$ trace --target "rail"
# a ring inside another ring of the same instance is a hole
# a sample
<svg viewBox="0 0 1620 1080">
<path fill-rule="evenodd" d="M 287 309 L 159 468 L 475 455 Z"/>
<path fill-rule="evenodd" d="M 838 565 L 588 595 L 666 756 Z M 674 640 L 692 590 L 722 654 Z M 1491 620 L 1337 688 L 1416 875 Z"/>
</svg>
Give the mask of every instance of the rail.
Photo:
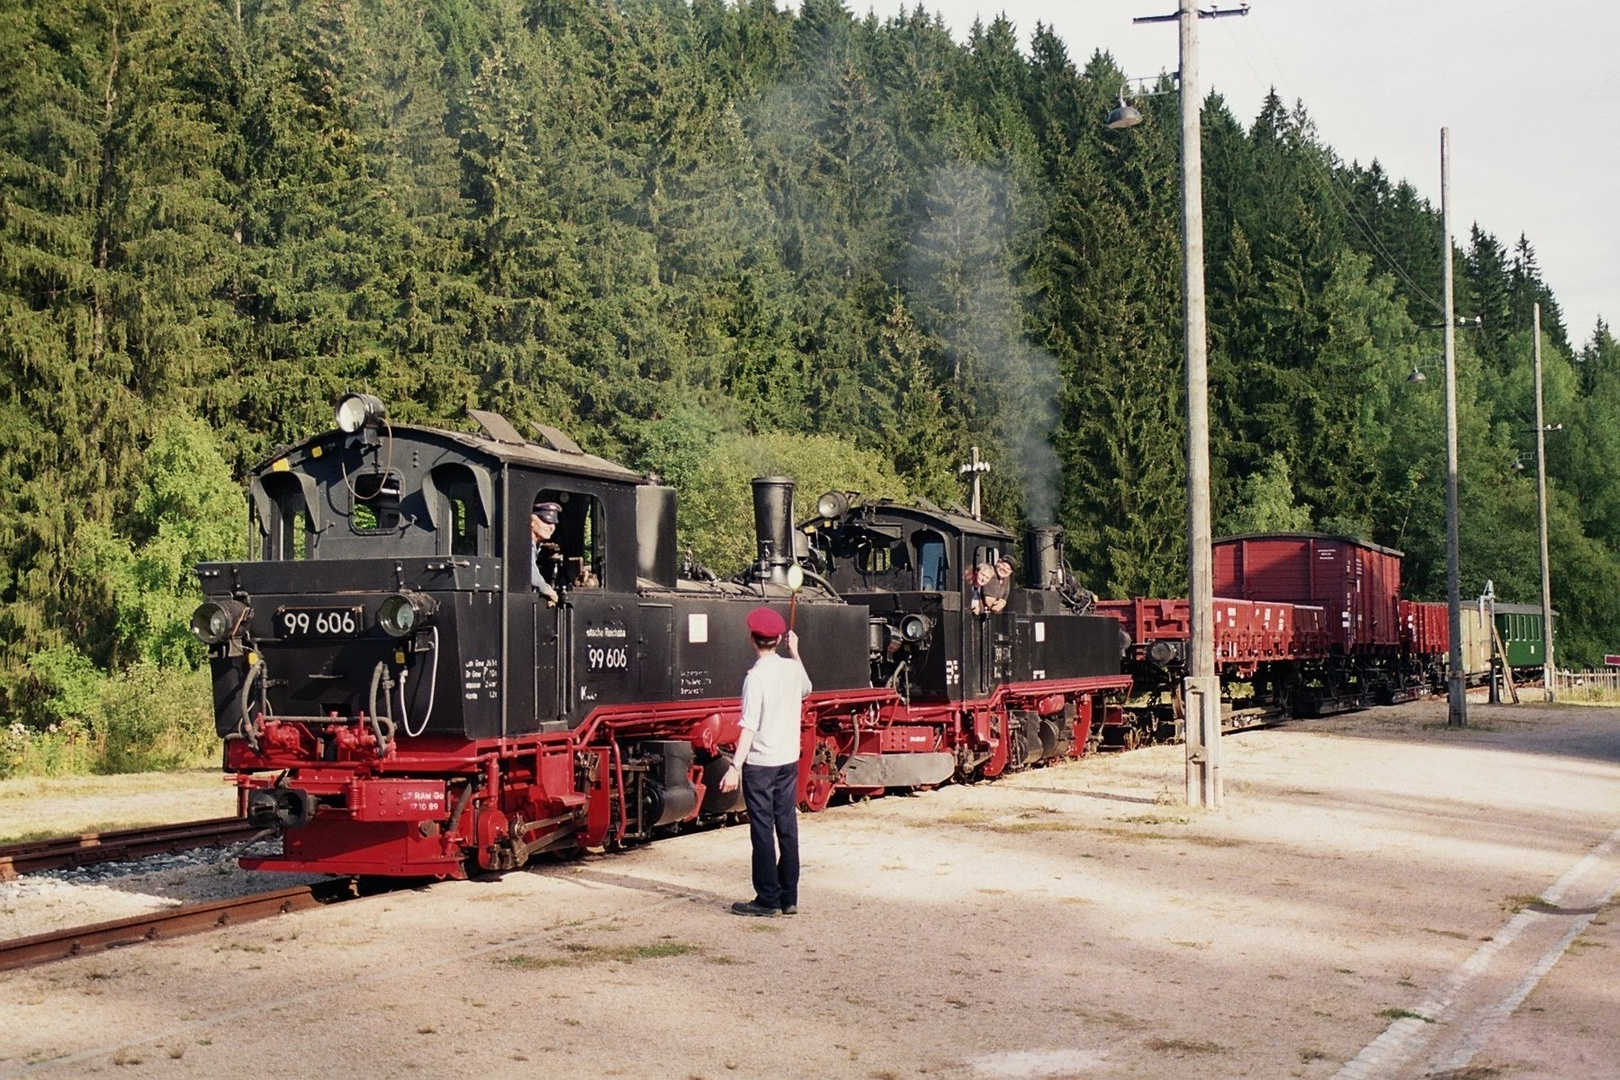
<svg viewBox="0 0 1620 1080">
<path fill-rule="evenodd" d="M 284 889 L 237 898 L 173 908 L 126 919 L 109 921 L 0 942 L 0 971 L 20 969 L 149 941 L 164 940 L 307 909 L 351 895 L 346 881 Z"/>
<path fill-rule="evenodd" d="M 260 831 L 238 816 L 152 827 L 87 834 L 75 837 L 20 842 L 0 846 L 0 881 L 13 880 L 24 874 L 68 866 L 79 866 L 211 846 L 220 846 L 251 838 Z"/>
</svg>

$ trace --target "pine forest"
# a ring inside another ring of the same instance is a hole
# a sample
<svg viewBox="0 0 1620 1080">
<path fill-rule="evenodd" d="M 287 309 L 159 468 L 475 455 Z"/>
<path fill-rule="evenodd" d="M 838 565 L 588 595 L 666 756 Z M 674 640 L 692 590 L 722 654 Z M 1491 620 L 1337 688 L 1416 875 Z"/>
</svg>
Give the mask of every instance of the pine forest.
<svg viewBox="0 0 1620 1080">
<path fill-rule="evenodd" d="M 781 9 L 768 0 L 10 0 L 0 13 L 0 729 L 0 772 L 92 767 L 113 769 L 193 760 L 212 735 L 202 649 L 187 633 L 198 560 L 239 554 L 246 540 L 242 469 L 331 423 L 331 402 L 346 389 L 384 398 L 393 421 L 470 428 L 469 406 L 560 427 L 589 451 L 659 475 L 680 490 L 683 550 L 727 573 L 750 557 L 746 480 L 769 467 L 798 477 L 802 500 L 828 488 L 964 503 L 959 465 L 975 445 L 989 462 L 985 516 L 1009 527 L 1061 523 L 1077 576 L 1101 597 L 1185 595 L 1180 198 L 1175 94 L 1142 98 L 1139 128 L 1106 129 L 1123 77 L 1101 42 L 1063 42 L 1048 28 L 981 22 L 958 44 L 937 15 L 860 16 L 834 0 Z M 1205 100 L 1203 141 L 1215 533 L 1278 528 L 1345 533 L 1405 551 L 1408 596 L 1445 598 L 1440 214 L 1408 181 L 1335 154 L 1302 102 Z M 1620 347 L 1607 326 L 1566 327 L 1530 243 L 1510 222 L 1462 224 L 1454 251 L 1458 314 L 1482 322 L 1458 333 L 1462 594 L 1539 600 L 1531 310 L 1543 314 L 1551 543 L 1560 661 L 1581 666 L 1620 643 Z"/>
</svg>

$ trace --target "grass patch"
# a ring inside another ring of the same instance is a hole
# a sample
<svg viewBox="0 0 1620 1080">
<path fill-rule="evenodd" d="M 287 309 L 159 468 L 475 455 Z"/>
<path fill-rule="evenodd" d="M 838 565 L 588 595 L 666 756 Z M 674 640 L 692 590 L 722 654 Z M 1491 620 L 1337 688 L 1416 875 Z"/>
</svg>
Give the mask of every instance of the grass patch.
<svg viewBox="0 0 1620 1080">
<path fill-rule="evenodd" d="M 1076 831 L 1081 827 L 1071 823 L 1058 821 L 1018 821 L 989 826 L 990 831 L 1009 834 L 1026 833 Z"/>
<path fill-rule="evenodd" d="M 1190 817 L 1184 816 L 1164 816 L 1152 814 L 1142 814 L 1116 819 L 1128 824 L 1138 824 L 1155 826 L 1166 824 L 1186 825 L 1190 823 Z"/>
<path fill-rule="evenodd" d="M 1502 903 L 1504 909 L 1514 914 L 1521 913 L 1526 909 L 1536 905 L 1551 906 L 1539 895 L 1518 895 L 1506 898 Z"/>
<path fill-rule="evenodd" d="M 1196 1054 L 1211 1055 L 1227 1053 L 1229 1049 L 1215 1042 L 1197 1040 L 1156 1038 L 1146 1041 L 1147 1048 L 1156 1052 L 1171 1054 L 1177 1056 L 1187 1056 Z"/>
<path fill-rule="evenodd" d="M 537 956 L 517 954 L 496 958 L 495 963 L 521 970 L 535 970 L 560 967 L 580 967 L 595 963 L 611 962 L 632 963 L 642 960 L 656 959 L 702 953 L 701 946 L 674 942 L 659 942 L 643 945 L 592 945 L 571 943 L 563 945 L 566 955 L 554 956 Z M 729 959 L 719 963 L 733 963 Z"/>
<path fill-rule="evenodd" d="M 1379 1017 L 1391 1020 L 1410 1019 L 1415 1019 L 1432 1025 L 1435 1021 L 1419 1013 L 1403 1008 L 1389 1008 L 1376 1013 Z"/>
<path fill-rule="evenodd" d="M 994 820 L 997 815 L 985 810 L 976 810 L 953 810 L 937 820 L 941 823 L 949 825 L 979 825 L 986 824 Z"/>
</svg>

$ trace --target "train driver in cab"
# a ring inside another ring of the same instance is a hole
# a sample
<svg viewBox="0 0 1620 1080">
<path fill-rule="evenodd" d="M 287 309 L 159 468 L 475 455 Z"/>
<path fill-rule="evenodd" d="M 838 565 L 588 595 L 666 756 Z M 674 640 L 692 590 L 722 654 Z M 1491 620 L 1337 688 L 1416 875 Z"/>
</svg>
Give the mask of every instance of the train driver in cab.
<svg viewBox="0 0 1620 1080">
<path fill-rule="evenodd" d="M 558 594 L 553 583 L 561 558 L 560 548 L 552 542 L 560 519 L 561 507 L 557 502 L 539 502 L 533 506 L 530 521 L 531 543 L 531 586 L 553 606 L 558 602 Z"/>
</svg>

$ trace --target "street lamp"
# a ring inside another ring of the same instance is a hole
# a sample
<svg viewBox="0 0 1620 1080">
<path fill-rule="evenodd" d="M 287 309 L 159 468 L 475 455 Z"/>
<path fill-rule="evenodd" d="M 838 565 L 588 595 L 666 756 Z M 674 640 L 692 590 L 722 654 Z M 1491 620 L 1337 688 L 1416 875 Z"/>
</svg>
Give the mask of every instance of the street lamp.
<svg viewBox="0 0 1620 1080">
<path fill-rule="evenodd" d="M 1189 805 L 1218 808 L 1223 797 L 1219 764 L 1220 692 L 1214 665 L 1214 647 L 1207 369 L 1201 176 L 1201 123 L 1196 64 L 1198 19 L 1247 14 L 1249 8 L 1196 10 L 1193 0 L 1180 0 L 1177 14 L 1134 18 L 1135 23 L 1179 22 L 1179 85 L 1180 93 L 1184 324 L 1187 401 L 1187 529 L 1189 577 L 1189 652 L 1185 691 L 1186 798 Z M 1125 104 L 1122 92 L 1120 105 L 1109 117 L 1109 127 L 1130 127 L 1141 120 L 1140 113 Z"/>
</svg>

